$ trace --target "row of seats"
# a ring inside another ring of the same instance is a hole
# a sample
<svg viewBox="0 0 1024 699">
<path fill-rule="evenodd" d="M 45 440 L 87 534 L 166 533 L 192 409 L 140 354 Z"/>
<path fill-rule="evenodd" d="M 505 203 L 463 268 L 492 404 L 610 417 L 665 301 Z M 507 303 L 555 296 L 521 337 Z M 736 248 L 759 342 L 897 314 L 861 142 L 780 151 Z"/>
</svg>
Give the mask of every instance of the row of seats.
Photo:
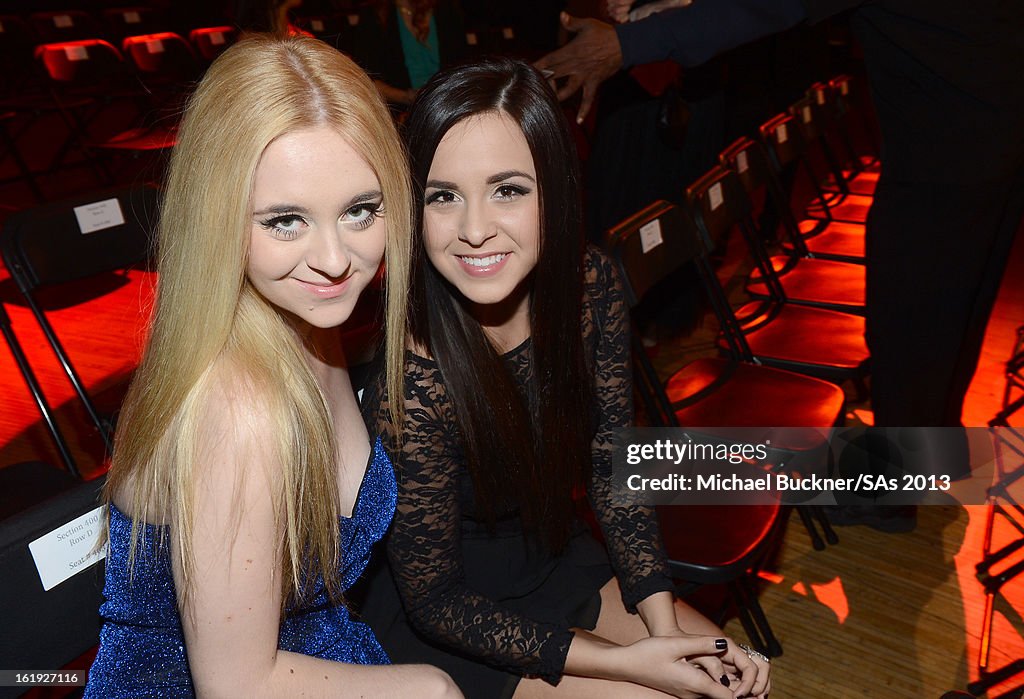
<svg viewBox="0 0 1024 699">
<path fill-rule="evenodd" d="M 720 153 L 719 164 L 687 188 L 682 206 L 659 200 L 610 230 L 606 243 L 622 269 L 629 304 L 636 308 L 686 266 L 694 264 L 719 325 L 717 357 L 706 357 L 690 362 L 662 381 L 647 354 L 639 328 L 633 327 L 633 347 L 638 389 L 651 426 L 684 428 L 705 443 L 771 438 L 768 463 L 742 466 L 763 474 L 765 469 L 801 472 L 826 464 L 828 429 L 843 423 L 845 395 L 839 384 L 849 380 L 859 387 L 868 374 L 869 354 L 864 339 L 864 218 L 878 171 L 877 159 L 853 149 L 850 78 L 841 75 L 831 82 L 812 85 L 806 97 L 762 125 L 756 138 L 740 138 Z M 778 502 L 739 506 L 657 508 L 673 575 L 682 582 L 681 594 L 701 584 L 725 584 L 751 642 L 770 656 L 783 652 L 757 600 L 753 575 L 780 535 L 783 509 Z M 747 298 L 730 295 L 731 279 L 720 279 L 713 259 L 731 235 L 741 235 L 749 255 L 749 265 L 739 268 Z M 796 507 L 817 550 L 838 542 L 821 507 Z M 835 227 L 840 225 L 847 244 L 836 260 L 809 252 L 821 240 L 838 237 Z M 773 239 L 775 221 L 784 235 L 778 255 L 773 255 L 764 241 Z M 722 534 L 711 544 L 689 533 L 709 528 Z M 752 434 L 749 429 L 797 428 Z M 806 178 L 798 187 L 794 175 Z"/>
<path fill-rule="evenodd" d="M 236 40 L 237 32 L 231 26 L 200 27 L 190 31 L 188 40 L 172 32 L 127 36 L 116 46 L 104 39 L 90 38 L 42 44 L 0 54 L 7 94 L 0 99 L 0 134 L 21 175 L 39 203 L 46 199 L 35 178 L 40 172 L 24 161 L 19 150 L 18 137 L 7 124 L 16 123 L 18 132 L 24 133 L 39 119 L 58 117 L 65 127 L 64 140 L 53 159 L 42 172 L 54 172 L 77 153 L 103 184 L 113 181 L 106 162 L 96 152 L 136 154 L 167 149 L 175 143 L 177 116 L 184 98 L 212 60 Z M 105 128 L 105 117 L 111 108 L 128 106 L 134 116 L 127 126 L 114 131 Z"/>
</svg>

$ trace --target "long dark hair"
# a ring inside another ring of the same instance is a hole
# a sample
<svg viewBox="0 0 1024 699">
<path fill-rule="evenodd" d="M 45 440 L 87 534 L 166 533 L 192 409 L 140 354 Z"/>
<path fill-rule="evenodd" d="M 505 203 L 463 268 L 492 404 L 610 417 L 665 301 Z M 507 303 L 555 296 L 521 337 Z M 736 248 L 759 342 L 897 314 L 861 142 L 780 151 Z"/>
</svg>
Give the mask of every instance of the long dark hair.
<svg viewBox="0 0 1024 699">
<path fill-rule="evenodd" d="M 495 57 L 436 74 L 421 90 L 405 127 L 421 219 L 414 230 L 411 329 L 414 340 L 427 349 L 439 367 L 455 411 L 467 464 L 474 483 L 477 507 L 493 528 L 497 510 L 517 504 L 526 530 L 555 552 L 565 547 L 574 513 L 573 496 L 590 476 L 590 444 L 593 437 L 593 379 L 584 358 L 581 330 L 583 239 L 578 164 L 574 143 L 555 95 L 537 71 L 520 61 Z M 540 257 L 531 279 L 530 325 L 534 406 L 526 405 L 506 366 L 476 320 L 465 309 L 462 296 L 426 259 L 422 227 L 423 189 L 438 143 L 454 125 L 469 117 L 488 112 L 502 112 L 520 126 L 533 156 L 540 197 Z"/>
</svg>

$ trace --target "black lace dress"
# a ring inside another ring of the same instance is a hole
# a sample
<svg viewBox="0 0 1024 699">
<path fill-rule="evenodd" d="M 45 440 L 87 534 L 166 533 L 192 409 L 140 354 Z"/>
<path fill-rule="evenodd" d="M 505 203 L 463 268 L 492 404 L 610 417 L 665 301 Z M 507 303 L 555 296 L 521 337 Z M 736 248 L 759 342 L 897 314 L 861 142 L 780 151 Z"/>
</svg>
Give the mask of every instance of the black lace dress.
<svg viewBox="0 0 1024 699">
<path fill-rule="evenodd" d="M 621 281 L 609 259 L 593 248 L 586 255 L 582 330 L 589 361 L 594 370 L 597 404 L 597 432 L 592 446 L 593 476 L 588 488 L 589 501 L 607 541 L 607 550 L 593 538 L 583 521 L 576 521 L 568 547 L 556 557 L 526 540 L 516 510 L 500 513 L 493 536 L 475 510 L 473 486 L 463 458 L 453 410 L 438 366 L 431 360 L 407 352 L 405 383 L 405 419 L 402 445 L 392 456 L 398 480 L 398 505 L 387 548 L 387 561 L 380 560 L 368 579 L 361 611 L 394 663 L 417 662 L 435 664 L 450 673 L 467 697 L 511 697 L 521 676 L 537 676 L 554 683 L 561 677 L 574 626 L 593 629 L 600 610 L 599 589 L 616 573 L 627 610 L 653 593 L 672 589 L 652 510 L 638 507 L 614 507 L 611 501 L 611 454 L 613 433 L 632 422 L 632 392 L 627 317 Z M 503 357 L 518 386 L 531 405 L 531 347 L 529 339 Z M 371 429 L 394 435 L 377 388 L 371 387 L 364 400 Z"/>
</svg>

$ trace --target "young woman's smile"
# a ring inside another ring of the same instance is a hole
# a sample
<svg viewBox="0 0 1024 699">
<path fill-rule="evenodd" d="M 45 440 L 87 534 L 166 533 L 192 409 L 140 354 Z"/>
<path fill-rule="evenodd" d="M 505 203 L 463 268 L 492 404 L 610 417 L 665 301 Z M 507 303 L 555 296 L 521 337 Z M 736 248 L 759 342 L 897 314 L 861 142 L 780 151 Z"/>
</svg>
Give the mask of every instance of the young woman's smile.
<svg viewBox="0 0 1024 699">
<path fill-rule="evenodd" d="M 384 251 L 386 228 L 381 218 L 383 203 L 379 183 L 372 170 L 343 137 L 331 128 L 319 127 L 282 135 L 267 147 L 256 169 L 252 203 L 251 242 L 247 269 L 249 281 L 271 303 L 290 316 L 320 328 L 339 326 L 347 320 L 360 294 L 378 272 Z"/>
<path fill-rule="evenodd" d="M 519 126 L 507 116 L 499 112 L 489 112 L 465 119 L 453 126 L 441 140 L 435 152 L 425 187 L 424 237 L 427 254 L 432 264 L 471 303 L 480 306 L 498 306 L 506 304 L 527 308 L 524 282 L 536 266 L 540 244 L 540 201 L 536 172 L 531 151 Z"/>
</svg>

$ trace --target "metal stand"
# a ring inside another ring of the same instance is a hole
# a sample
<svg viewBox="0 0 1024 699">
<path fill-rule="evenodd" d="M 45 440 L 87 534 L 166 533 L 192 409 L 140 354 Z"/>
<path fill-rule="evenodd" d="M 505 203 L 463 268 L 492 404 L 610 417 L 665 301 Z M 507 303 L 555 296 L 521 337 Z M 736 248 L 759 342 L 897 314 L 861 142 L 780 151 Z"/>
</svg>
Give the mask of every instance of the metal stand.
<svg viewBox="0 0 1024 699">
<path fill-rule="evenodd" d="M 981 675 L 979 680 L 968 685 L 968 691 L 977 696 L 983 694 L 996 685 L 1024 672 L 1024 658 L 1012 661 L 1002 668 L 990 668 L 990 656 L 996 598 L 1004 584 L 1024 573 L 1024 558 L 996 571 L 992 570 L 1009 560 L 1024 548 L 1024 507 L 1009 490 L 1018 481 L 1024 478 L 1024 429 L 1011 427 L 1008 422 L 1009 418 L 1024 407 L 1024 326 L 1017 329 L 1017 338 L 1012 355 L 1006 366 L 1006 385 L 1003 398 L 1003 407 L 989 423 L 994 438 L 997 480 L 987 491 L 987 508 L 982 560 L 976 565 L 976 576 L 985 588 L 985 604 L 978 665 Z M 1016 539 L 993 551 L 993 531 L 997 516 L 1017 533 Z M 1024 683 L 994 699 L 1024 697 Z"/>
</svg>

